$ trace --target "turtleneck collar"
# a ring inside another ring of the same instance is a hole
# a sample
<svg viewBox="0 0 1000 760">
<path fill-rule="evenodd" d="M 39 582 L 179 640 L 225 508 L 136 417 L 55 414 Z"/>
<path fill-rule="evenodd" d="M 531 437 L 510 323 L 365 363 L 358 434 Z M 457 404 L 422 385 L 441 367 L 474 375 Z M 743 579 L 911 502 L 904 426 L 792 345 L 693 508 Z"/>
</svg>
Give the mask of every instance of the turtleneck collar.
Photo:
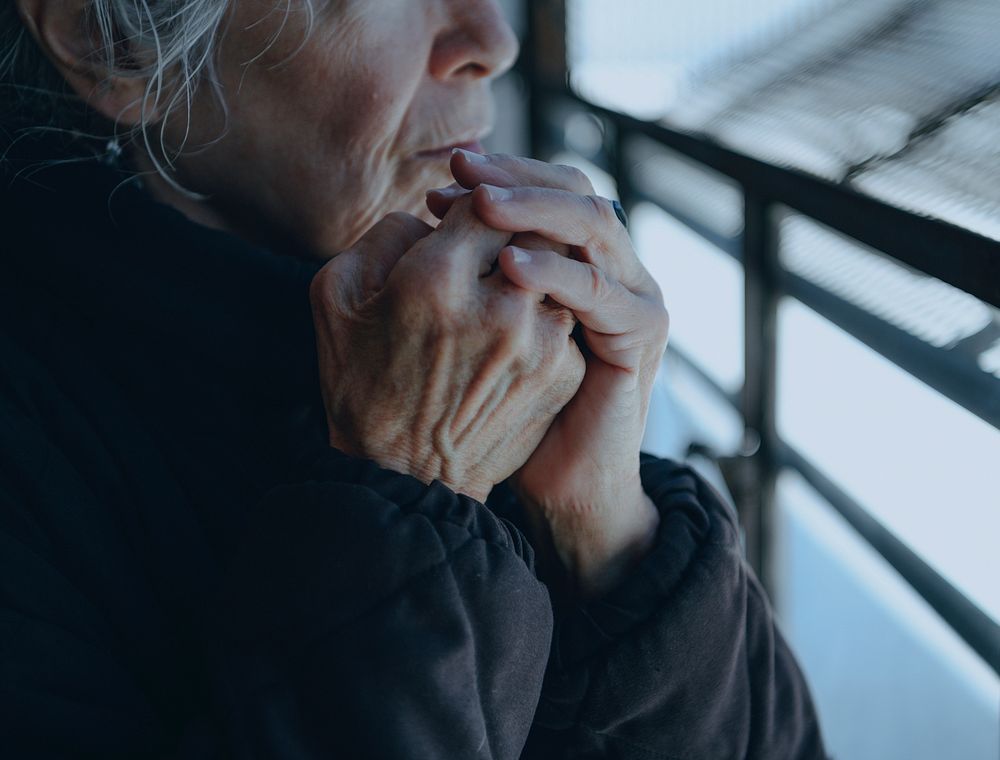
<svg viewBox="0 0 1000 760">
<path fill-rule="evenodd" d="M 321 262 L 280 255 L 252 246 L 230 235 L 197 225 L 175 210 L 154 200 L 131 174 L 93 159 L 60 163 L 8 163 L 0 169 L 0 199 L 7 250 L 0 257 L 6 276 L 68 307 L 82 319 L 102 322 L 164 344 L 164 349 L 193 355 L 205 365 L 240 377 L 241 387 L 276 399 L 315 391 L 317 377 L 313 329 L 307 289 Z"/>
</svg>

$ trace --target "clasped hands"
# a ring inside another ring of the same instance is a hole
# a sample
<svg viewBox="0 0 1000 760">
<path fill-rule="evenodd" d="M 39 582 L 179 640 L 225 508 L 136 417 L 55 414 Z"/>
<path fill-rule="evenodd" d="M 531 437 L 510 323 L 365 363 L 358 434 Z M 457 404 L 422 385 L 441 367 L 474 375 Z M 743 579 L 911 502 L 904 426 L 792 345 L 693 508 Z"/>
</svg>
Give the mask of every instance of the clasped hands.
<svg viewBox="0 0 1000 760">
<path fill-rule="evenodd" d="M 535 540 L 549 544 L 581 596 L 597 596 L 611 589 L 653 543 L 659 518 L 639 482 L 639 452 L 653 381 L 666 344 L 669 321 L 658 286 L 640 262 L 610 202 L 597 196 L 585 175 L 572 168 L 504 155 L 481 156 L 459 151 L 451 159 L 455 185 L 428 193 L 427 206 L 442 221 L 436 229 L 407 214 L 390 214 L 348 250 L 334 257 L 315 278 L 311 292 L 323 391 L 332 446 L 426 481 L 437 480 L 482 502 L 496 484 L 510 477 L 535 530 Z M 583 352 L 572 335 L 579 323 Z"/>
</svg>

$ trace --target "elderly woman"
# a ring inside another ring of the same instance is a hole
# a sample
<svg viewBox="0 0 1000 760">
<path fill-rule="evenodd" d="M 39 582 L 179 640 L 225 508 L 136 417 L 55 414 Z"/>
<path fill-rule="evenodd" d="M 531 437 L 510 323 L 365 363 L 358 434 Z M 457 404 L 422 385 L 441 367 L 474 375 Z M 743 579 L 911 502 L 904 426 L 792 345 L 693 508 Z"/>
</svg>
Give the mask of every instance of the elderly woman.
<svg viewBox="0 0 1000 760">
<path fill-rule="evenodd" d="M 14 0 L 0 10 L 4 148 L 0 360 L 0 746 L 5 757 L 240 758 L 812 758 L 824 755 L 810 698 L 760 588 L 742 561 L 734 516 L 690 469 L 639 453 L 651 384 L 666 342 L 667 314 L 613 207 L 572 169 L 480 152 L 493 119 L 489 85 L 514 62 L 518 45 L 493 0 L 337 0 L 276 6 L 266 0 Z"/>
</svg>

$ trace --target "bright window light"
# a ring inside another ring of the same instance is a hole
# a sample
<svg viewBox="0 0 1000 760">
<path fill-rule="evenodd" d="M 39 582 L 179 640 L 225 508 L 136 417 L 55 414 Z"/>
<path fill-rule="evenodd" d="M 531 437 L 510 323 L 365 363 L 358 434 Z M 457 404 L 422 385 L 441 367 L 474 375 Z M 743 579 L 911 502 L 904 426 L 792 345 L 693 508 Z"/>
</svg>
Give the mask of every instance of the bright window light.
<svg viewBox="0 0 1000 760">
<path fill-rule="evenodd" d="M 778 480 L 775 557 L 778 587 L 774 596 L 781 624 L 811 684 L 831 756 L 856 760 L 884 760 L 895 757 L 910 760 L 994 760 L 1000 751 L 1000 679 L 874 550 L 798 475 L 787 473 Z"/>
<path fill-rule="evenodd" d="M 948 400 L 799 303 L 786 298 L 779 311 L 778 412 L 779 433 L 960 590 L 995 619 L 1000 620 L 1000 476 L 1000 431 Z"/>
<path fill-rule="evenodd" d="M 691 358 L 728 392 L 736 392 L 741 388 L 744 374 L 744 280 L 741 264 L 655 206 L 642 204 L 633 209 L 630 225 L 636 248 L 643 262 L 660 285 L 671 317 L 671 343 Z"/>
</svg>

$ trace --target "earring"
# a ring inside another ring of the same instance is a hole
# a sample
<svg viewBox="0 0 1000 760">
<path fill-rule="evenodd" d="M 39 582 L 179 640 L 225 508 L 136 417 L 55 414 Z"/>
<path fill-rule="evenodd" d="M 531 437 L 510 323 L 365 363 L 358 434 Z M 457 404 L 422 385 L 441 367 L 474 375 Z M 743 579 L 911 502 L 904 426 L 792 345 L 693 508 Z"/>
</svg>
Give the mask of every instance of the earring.
<svg viewBox="0 0 1000 760">
<path fill-rule="evenodd" d="M 122 153 L 122 148 L 117 137 L 113 137 L 106 143 L 105 152 L 101 162 L 108 166 L 117 167 Z"/>
</svg>

